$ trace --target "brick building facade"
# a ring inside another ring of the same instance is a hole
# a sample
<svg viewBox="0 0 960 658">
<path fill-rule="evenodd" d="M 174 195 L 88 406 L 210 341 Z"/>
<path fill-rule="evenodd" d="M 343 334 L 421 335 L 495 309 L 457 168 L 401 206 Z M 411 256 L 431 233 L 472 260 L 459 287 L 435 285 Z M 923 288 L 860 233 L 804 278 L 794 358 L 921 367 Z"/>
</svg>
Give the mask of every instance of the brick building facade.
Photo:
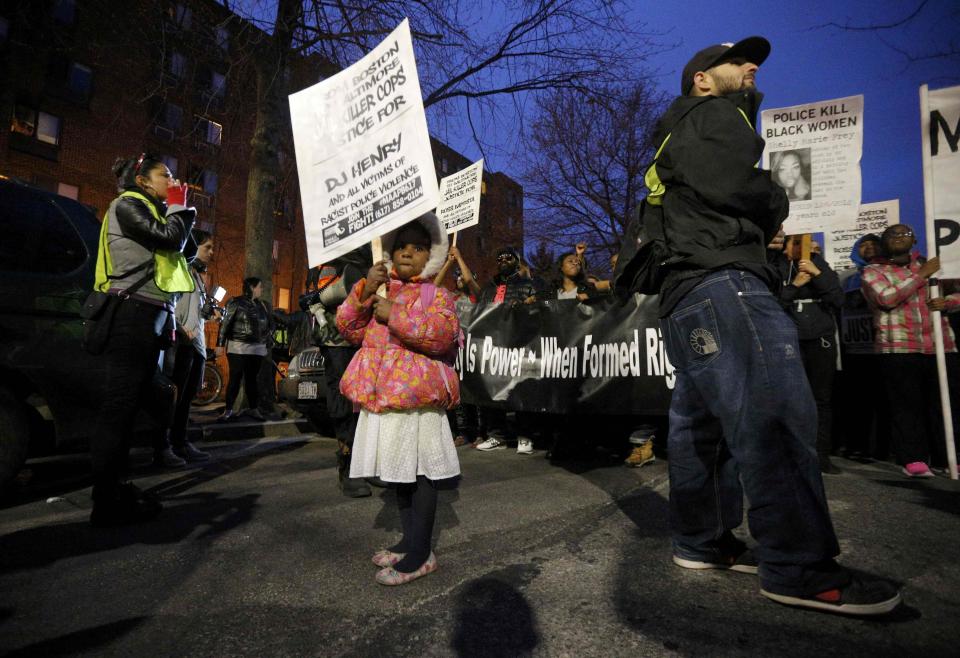
<svg viewBox="0 0 960 658">
<path fill-rule="evenodd" d="M 0 131 L 0 173 L 79 200 L 101 217 L 116 193 L 110 168 L 117 157 L 135 157 L 142 152 L 163 155 L 174 175 L 190 184 L 200 226 L 215 233 L 217 246 L 210 272 L 211 283 L 238 295 L 244 273 L 244 224 L 248 166 L 255 111 L 248 93 L 255 83 L 249 60 L 250 45 L 264 34 L 213 0 L 111 2 L 107 0 L 21 0 L 0 4 L 0 74 L 5 80 L 0 91 L 0 110 L 8 120 L 9 129 Z M 275 216 L 273 305 L 293 311 L 305 283 L 307 260 L 291 137 L 286 136 Z M 522 188 L 503 173 L 485 173 L 480 226 L 465 230 L 458 240 L 466 258 L 485 280 L 493 273 L 492 250 L 504 244 L 521 245 L 523 230 Z M 468 159 L 435 139 L 433 143 L 438 178 L 471 164 Z M 313 84 L 322 67 L 312 58 L 292 64 L 292 73 L 283 72 L 291 91 Z"/>
</svg>

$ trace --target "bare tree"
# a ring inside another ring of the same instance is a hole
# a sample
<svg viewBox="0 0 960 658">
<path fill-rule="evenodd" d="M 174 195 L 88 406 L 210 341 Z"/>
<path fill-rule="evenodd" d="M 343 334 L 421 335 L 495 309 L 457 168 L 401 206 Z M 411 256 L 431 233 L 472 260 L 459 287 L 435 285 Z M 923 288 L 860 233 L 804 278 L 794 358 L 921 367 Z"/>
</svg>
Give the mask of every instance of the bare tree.
<svg viewBox="0 0 960 658">
<path fill-rule="evenodd" d="M 558 90 L 538 98 L 536 119 L 528 127 L 525 136 L 530 156 L 523 179 L 528 202 L 526 222 L 530 236 L 549 245 L 567 248 L 578 242 L 586 242 L 599 264 L 616 251 L 633 211 L 642 196 L 644 172 L 652 159 L 652 133 L 656 119 L 664 107 L 665 98 L 648 83 L 642 81 L 632 85 L 606 85 L 586 93 L 575 90 Z"/>
<path fill-rule="evenodd" d="M 528 262 L 533 273 L 538 276 L 548 281 L 556 278 L 556 257 L 554 252 L 544 241 L 540 240 L 534 250 L 526 253 L 525 257 Z"/>
<path fill-rule="evenodd" d="M 837 29 L 850 32 L 872 32 L 888 47 L 902 55 L 908 63 L 935 60 L 960 60 L 960 7 L 955 0 L 920 0 L 912 3 L 903 3 L 900 17 L 886 22 L 862 22 L 849 19 L 842 22 L 833 21 L 815 26 L 810 29 Z"/>
<path fill-rule="evenodd" d="M 438 0 L 417 3 L 398 0 L 360 0 L 350 3 L 315 0 L 279 0 L 273 21 L 263 19 L 263 7 L 244 16 L 270 37 L 256 48 L 256 130 L 251 145 L 246 224 L 246 271 L 270 282 L 274 197 L 280 172 L 276 152 L 279 132 L 290 124 L 279 83 L 289 58 L 318 54 L 336 67 L 348 66 L 406 18 L 410 18 L 425 106 L 439 108 L 456 100 L 464 102 L 455 109 L 464 112 L 471 127 L 502 112 L 510 112 L 518 94 L 547 90 L 579 90 L 629 77 L 647 53 L 649 35 L 639 33 L 621 18 L 626 12 L 621 0 L 533 0 L 517 3 L 495 0 L 485 3 Z M 471 23 L 466 16 L 482 16 Z M 237 11 L 228 0 L 223 5 Z"/>
</svg>

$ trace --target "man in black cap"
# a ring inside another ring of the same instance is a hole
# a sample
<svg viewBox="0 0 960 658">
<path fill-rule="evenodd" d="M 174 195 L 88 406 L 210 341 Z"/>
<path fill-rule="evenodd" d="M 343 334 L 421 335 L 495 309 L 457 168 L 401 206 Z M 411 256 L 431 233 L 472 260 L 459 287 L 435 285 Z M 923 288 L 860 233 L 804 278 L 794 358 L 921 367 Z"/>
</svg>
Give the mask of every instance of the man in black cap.
<svg viewBox="0 0 960 658">
<path fill-rule="evenodd" d="M 533 302 L 538 291 L 534 281 L 520 271 L 521 261 L 519 251 L 511 246 L 505 246 L 496 251 L 497 273 L 489 284 L 482 289 L 479 304 L 494 303 L 505 303 L 511 305 Z M 505 410 L 480 406 L 481 421 L 488 438 L 477 445 L 477 449 L 487 451 L 506 448 L 507 442 L 515 433 L 509 428 Z M 533 443 L 529 438 L 518 438 L 517 449 L 518 454 L 533 454 Z"/>
<path fill-rule="evenodd" d="M 665 244 L 669 254 L 660 292 L 660 316 L 670 360 L 678 372 L 670 410 L 670 511 L 673 534 L 673 560 L 679 567 L 759 573 L 761 593 L 782 603 L 848 614 L 883 614 L 900 603 L 900 593 L 890 583 L 853 576 L 832 559 L 840 552 L 829 514 L 815 448 L 816 408 L 802 364 L 796 328 L 770 291 L 777 280 L 766 264 L 765 250 L 789 212 L 787 194 L 757 164 L 765 144 L 753 128 L 762 95 L 755 90 L 756 73 L 771 51 L 768 41 L 752 36 L 737 43 L 712 46 L 699 51 L 682 70 L 681 93 L 661 118 L 658 128 L 660 150 L 645 179 L 650 190 L 645 206 L 662 211 Z M 744 492 L 749 501 L 748 522 L 758 547 L 753 552 L 730 532 L 741 524 Z"/>
</svg>

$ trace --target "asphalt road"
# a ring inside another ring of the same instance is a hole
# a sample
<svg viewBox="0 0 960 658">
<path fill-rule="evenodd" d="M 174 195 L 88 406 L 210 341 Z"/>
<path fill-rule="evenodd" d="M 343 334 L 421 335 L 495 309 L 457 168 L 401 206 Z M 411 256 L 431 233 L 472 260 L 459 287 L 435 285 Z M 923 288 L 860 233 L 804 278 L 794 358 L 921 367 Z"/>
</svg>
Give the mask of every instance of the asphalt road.
<svg viewBox="0 0 960 658">
<path fill-rule="evenodd" d="M 395 540 L 399 524 L 390 490 L 376 489 L 374 497 L 352 500 L 340 496 L 335 483 L 334 440 L 307 435 L 209 444 L 216 460 L 204 468 L 161 473 L 138 470 L 137 483 L 162 494 L 167 507 L 158 521 L 131 528 L 96 530 L 88 526 L 89 489 L 83 486 L 84 461 L 72 456 L 32 463 L 33 478 L 0 507 L 0 652 L 10 655 L 183 656 L 651 656 L 671 655 L 856 656 L 959 655 L 956 621 L 960 616 L 960 485 L 949 480 L 907 481 L 891 465 L 837 461 L 845 473 L 826 479 L 845 564 L 893 578 L 904 585 L 906 605 L 885 620 L 870 621 L 786 608 L 761 597 L 753 575 L 685 571 L 670 564 L 665 462 L 631 471 L 603 458 L 566 467 L 550 466 L 541 450 L 531 456 L 460 448 L 464 477 L 459 490 L 441 492 L 436 538 L 439 571 L 404 587 L 378 587 L 369 555 Z"/>
</svg>

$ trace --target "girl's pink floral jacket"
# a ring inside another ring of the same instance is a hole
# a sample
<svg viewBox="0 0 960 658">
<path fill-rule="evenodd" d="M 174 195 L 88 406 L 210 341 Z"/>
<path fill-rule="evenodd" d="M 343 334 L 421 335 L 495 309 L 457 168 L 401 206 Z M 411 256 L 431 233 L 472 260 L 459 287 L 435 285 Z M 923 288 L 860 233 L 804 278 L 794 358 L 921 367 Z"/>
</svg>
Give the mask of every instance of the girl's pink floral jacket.
<svg viewBox="0 0 960 658">
<path fill-rule="evenodd" d="M 429 407 L 447 409 L 459 404 L 459 380 L 455 370 L 440 359 L 454 347 L 460 334 L 460 325 L 455 311 L 453 295 L 443 287 L 436 287 L 436 293 L 428 308 L 423 310 L 419 283 L 390 279 L 387 298 L 394 303 L 387 324 L 380 323 L 373 317 L 372 298 L 361 304 L 359 298 L 365 284 L 364 279 L 357 283 L 344 303 L 339 306 L 336 316 L 337 327 L 343 337 L 352 344 L 363 344 L 352 360 L 340 382 L 340 390 L 348 399 L 373 413 Z"/>
</svg>

